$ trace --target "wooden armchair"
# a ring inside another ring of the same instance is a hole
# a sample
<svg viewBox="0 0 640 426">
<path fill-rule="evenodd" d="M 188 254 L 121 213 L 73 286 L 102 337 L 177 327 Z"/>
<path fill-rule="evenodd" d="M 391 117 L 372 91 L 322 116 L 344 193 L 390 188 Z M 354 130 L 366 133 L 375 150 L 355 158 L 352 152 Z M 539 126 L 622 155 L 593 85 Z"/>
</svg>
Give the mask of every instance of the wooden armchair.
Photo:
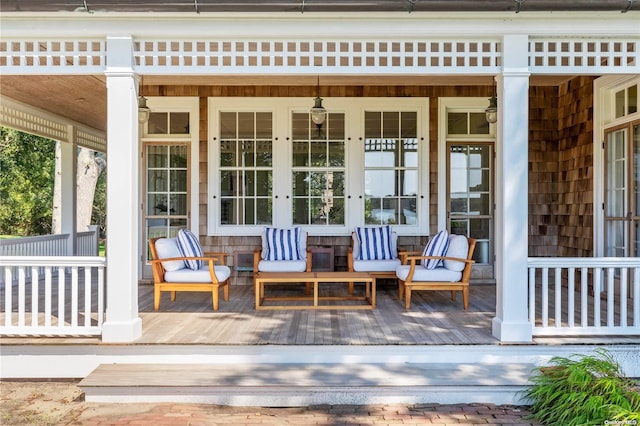
<svg viewBox="0 0 640 426">
<path fill-rule="evenodd" d="M 225 301 L 229 301 L 229 278 L 231 274 L 230 268 L 226 266 L 227 253 L 206 253 L 202 256 L 184 257 L 178 249 L 178 241 L 174 238 L 155 238 L 148 241 L 152 258 L 150 261 L 154 277 L 154 310 L 159 310 L 162 291 L 168 291 L 171 295 L 171 301 L 175 301 L 177 291 L 197 292 L 208 292 L 212 293 L 213 310 L 217 312 L 219 305 L 219 291 L 222 287 Z M 200 261 L 206 264 L 200 268 L 195 270 L 186 267 L 185 261 Z"/>
<path fill-rule="evenodd" d="M 457 290 L 462 292 L 464 309 L 468 310 L 469 284 L 472 266 L 474 262 L 472 258 L 476 243 L 475 239 L 453 234 L 449 241 L 449 247 L 444 256 L 425 256 L 407 252 L 403 257 L 403 265 L 398 268 L 396 272 L 399 282 L 399 298 L 405 300 L 405 309 L 410 309 L 412 291 L 421 290 L 451 290 L 451 299 L 455 302 Z M 444 264 L 433 269 L 427 269 L 421 262 L 429 259 L 434 260 L 441 259 Z"/>
<path fill-rule="evenodd" d="M 253 275 L 254 273 L 254 287 L 256 276 L 261 272 L 310 272 L 312 268 L 312 252 L 307 246 L 307 232 L 299 228 L 283 229 L 267 228 L 262 232 L 261 243 L 261 247 L 254 250 Z M 287 249 L 282 251 L 280 245 L 285 240 Z M 309 292 L 310 286 L 307 282 L 307 293 Z"/>
<path fill-rule="evenodd" d="M 383 256 L 383 259 L 374 259 L 375 256 L 365 255 L 362 251 L 359 235 L 368 230 L 372 230 L 376 229 L 383 230 L 385 227 L 375 227 L 363 228 L 361 227 L 352 232 L 351 246 L 348 250 L 347 254 L 348 272 L 367 272 L 376 278 L 396 279 L 396 269 L 402 264 L 401 259 L 405 250 L 396 246 L 398 237 L 396 232 L 390 230 L 389 247 L 389 256 Z M 351 281 L 348 285 L 349 295 L 353 294 L 353 284 Z M 382 239 L 378 242 L 382 245 Z"/>
</svg>

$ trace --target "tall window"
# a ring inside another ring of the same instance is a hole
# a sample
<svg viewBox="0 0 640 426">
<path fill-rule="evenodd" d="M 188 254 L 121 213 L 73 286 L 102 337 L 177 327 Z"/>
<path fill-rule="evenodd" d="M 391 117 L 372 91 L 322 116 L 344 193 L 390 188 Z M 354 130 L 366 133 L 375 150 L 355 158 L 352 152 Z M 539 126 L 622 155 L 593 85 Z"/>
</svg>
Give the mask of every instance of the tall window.
<svg viewBox="0 0 640 426">
<path fill-rule="evenodd" d="M 329 113 L 324 124 L 320 127 L 316 127 L 311 120 L 309 112 L 292 114 L 292 191 L 293 197 L 292 201 L 293 221 L 294 225 L 345 225 L 345 120 L 344 113 Z"/>
<path fill-rule="evenodd" d="M 364 223 L 369 224 L 389 224 L 416 225 L 418 178 L 418 158 L 417 113 L 390 111 L 379 112 L 365 111 L 364 166 L 365 194 Z"/>
<path fill-rule="evenodd" d="M 272 112 L 220 112 L 220 121 L 219 169 L 220 177 L 220 224 L 225 225 L 272 224 L 273 163 L 272 146 Z"/>
</svg>

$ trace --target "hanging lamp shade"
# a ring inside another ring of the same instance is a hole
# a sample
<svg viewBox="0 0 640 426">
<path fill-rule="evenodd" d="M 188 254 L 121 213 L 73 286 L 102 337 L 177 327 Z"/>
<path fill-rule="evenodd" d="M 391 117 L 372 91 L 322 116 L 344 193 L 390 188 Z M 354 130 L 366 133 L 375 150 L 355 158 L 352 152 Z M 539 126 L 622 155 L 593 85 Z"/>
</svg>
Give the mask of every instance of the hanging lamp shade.
<svg viewBox="0 0 640 426">
<path fill-rule="evenodd" d="M 486 119 L 488 123 L 496 123 L 498 118 L 497 111 L 497 98 L 493 95 L 489 100 L 489 105 L 485 110 Z"/>
<path fill-rule="evenodd" d="M 143 96 L 138 96 L 138 121 L 141 123 L 145 123 L 148 121 L 150 114 L 151 110 L 150 109 L 147 105 L 147 100 L 148 99 Z"/>
<path fill-rule="evenodd" d="M 322 102 L 323 99 L 318 96 L 314 99 L 314 106 L 310 110 L 312 122 L 318 126 L 320 126 L 325 122 L 326 116 L 326 109 L 323 107 Z"/>
</svg>

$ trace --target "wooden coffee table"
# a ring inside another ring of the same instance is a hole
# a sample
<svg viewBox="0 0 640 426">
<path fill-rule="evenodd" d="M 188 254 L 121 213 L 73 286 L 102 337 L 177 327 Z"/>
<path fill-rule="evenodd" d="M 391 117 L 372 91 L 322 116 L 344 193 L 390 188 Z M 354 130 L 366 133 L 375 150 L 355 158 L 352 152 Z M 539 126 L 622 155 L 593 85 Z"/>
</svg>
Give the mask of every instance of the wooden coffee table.
<svg viewBox="0 0 640 426">
<path fill-rule="evenodd" d="M 316 309 L 320 310 L 341 309 L 374 309 L 376 305 L 376 280 L 371 274 L 364 272 L 357 272 L 340 271 L 336 272 L 260 272 L 255 278 L 255 287 L 256 309 L 261 310 L 288 309 Z M 307 284 L 312 285 L 314 295 L 265 297 L 265 288 L 267 284 Z M 319 287 L 338 283 L 345 283 L 345 296 L 319 296 Z M 346 285 L 351 282 L 360 283 L 365 283 L 365 296 L 348 295 Z M 313 303 L 311 304 L 297 305 L 290 304 L 264 305 L 264 301 L 284 301 L 297 302 L 304 301 Z M 357 301 L 360 300 L 368 303 L 362 305 L 331 303 L 333 304 L 320 304 L 321 301 L 341 302 L 346 301 Z"/>
</svg>

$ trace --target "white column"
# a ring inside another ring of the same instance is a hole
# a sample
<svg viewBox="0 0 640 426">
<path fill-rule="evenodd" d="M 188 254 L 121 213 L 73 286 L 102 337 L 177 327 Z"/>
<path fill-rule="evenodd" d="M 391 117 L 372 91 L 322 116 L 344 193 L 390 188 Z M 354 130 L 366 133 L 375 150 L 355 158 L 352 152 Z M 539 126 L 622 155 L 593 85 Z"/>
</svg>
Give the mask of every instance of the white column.
<svg viewBox="0 0 640 426">
<path fill-rule="evenodd" d="M 68 129 L 70 143 L 64 142 L 59 142 L 60 154 L 60 233 L 70 235 L 67 244 L 67 252 L 69 256 L 75 255 L 77 224 L 77 188 L 76 184 L 77 166 L 77 146 L 75 142 L 75 134 L 73 126 L 69 126 Z"/>
<path fill-rule="evenodd" d="M 108 157 L 107 180 L 107 281 L 106 320 L 103 326 L 102 338 L 103 342 L 132 342 L 142 335 L 142 322 L 138 315 L 138 242 L 139 228 L 138 217 L 140 204 L 138 191 L 139 171 L 139 150 L 137 108 L 137 78 L 133 69 L 133 41 L 131 37 L 107 37 L 107 66 L 106 70 L 107 90 L 107 153 Z"/>
<path fill-rule="evenodd" d="M 493 335 L 503 342 L 530 342 L 532 338 L 532 325 L 528 320 L 527 260 L 528 254 L 528 100 L 529 84 L 528 55 L 528 35 L 506 35 L 503 40 L 503 74 L 498 79 L 498 117 L 496 163 L 496 314 L 492 324 Z"/>
</svg>

